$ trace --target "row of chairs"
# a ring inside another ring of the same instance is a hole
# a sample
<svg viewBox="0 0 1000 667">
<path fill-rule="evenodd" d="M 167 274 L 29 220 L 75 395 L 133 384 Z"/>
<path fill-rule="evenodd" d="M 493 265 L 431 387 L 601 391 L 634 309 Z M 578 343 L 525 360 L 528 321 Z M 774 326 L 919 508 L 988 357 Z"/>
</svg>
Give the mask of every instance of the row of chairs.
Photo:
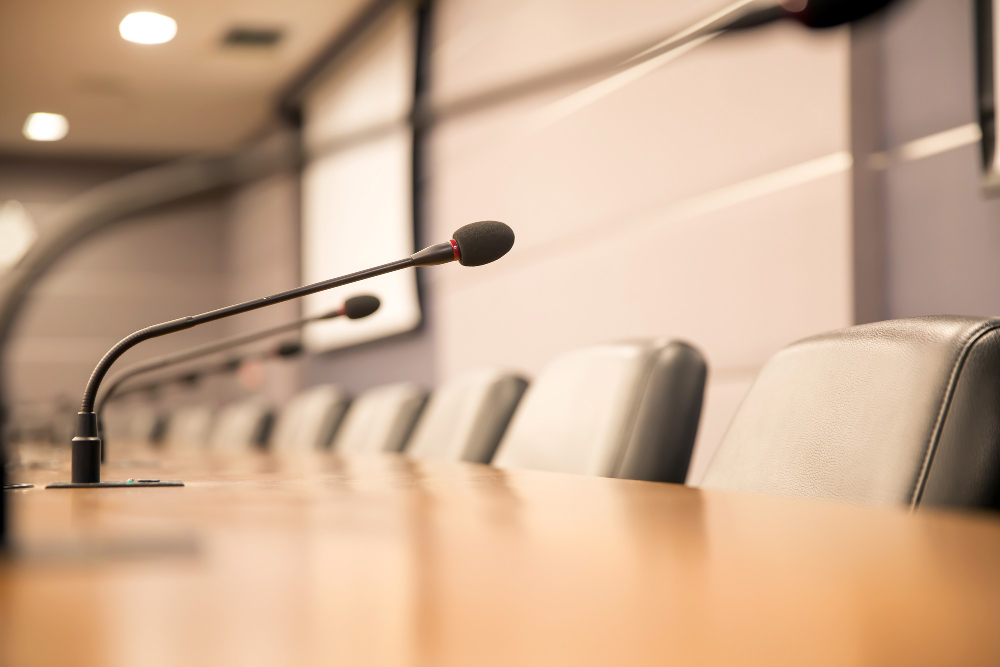
<svg viewBox="0 0 1000 667">
<path fill-rule="evenodd" d="M 1000 508 L 1000 318 L 925 317 L 866 324 L 802 340 L 777 353 L 761 370 L 699 482 L 704 487 L 841 500 L 867 504 Z M 358 397 L 350 407 L 335 388 L 312 389 L 296 398 L 280 414 L 270 441 L 275 448 L 324 446 L 329 431 L 333 448 L 344 452 L 404 451 L 417 458 L 476 461 L 495 465 L 657 481 L 684 482 L 700 415 L 707 366 L 696 348 L 679 341 L 659 340 L 603 345 L 565 354 L 552 361 L 531 384 L 512 374 L 481 372 L 457 378 L 436 390 L 424 408 L 424 392 L 412 385 L 385 386 Z M 223 427 L 228 417 L 223 414 L 213 436 L 216 444 L 236 441 Z"/>
<path fill-rule="evenodd" d="M 679 341 L 664 339 L 599 345 L 566 353 L 550 362 L 532 383 L 514 373 L 492 370 L 469 371 L 443 384 L 431 394 L 414 383 L 393 384 L 369 390 L 352 400 L 337 386 L 325 385 L 303 390 L 275 414 L 257 398 L 226 406 L 214 416 L 205 406 L 178 410 L 170 418 L 163 439 L 170 447 L 204 445 L 213 450 L 259 446 L 286 452 L 330 449 L 343 453 L 406 452 L 412 458 L 490 463 L 501 466 L 681 483 L 685 480 L 698 426 L 707 370 L 703 357 L 694 347 Z M 149 418 L 141 418 L 148 431 Z"/>
</svg>

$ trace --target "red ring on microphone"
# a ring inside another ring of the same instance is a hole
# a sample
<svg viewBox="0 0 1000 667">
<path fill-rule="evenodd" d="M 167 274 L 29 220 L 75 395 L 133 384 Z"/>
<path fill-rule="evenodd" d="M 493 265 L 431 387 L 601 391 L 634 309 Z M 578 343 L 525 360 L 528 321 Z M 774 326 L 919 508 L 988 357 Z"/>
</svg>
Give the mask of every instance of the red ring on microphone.
<svg viewBox="0 0 1000 667">
<path fill-rule="evenodd" d="M 459 247 L 457 243 L 454 239 L 451 239 L 450 242 L 452 246 L 455 261 L 460 261 L 461 257 Z"/>
</svg>

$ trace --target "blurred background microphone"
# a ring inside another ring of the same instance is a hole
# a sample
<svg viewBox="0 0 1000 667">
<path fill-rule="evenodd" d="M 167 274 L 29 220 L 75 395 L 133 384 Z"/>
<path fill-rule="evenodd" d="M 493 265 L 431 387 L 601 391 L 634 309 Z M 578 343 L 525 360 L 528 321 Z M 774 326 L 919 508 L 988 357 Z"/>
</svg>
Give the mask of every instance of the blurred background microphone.
<svg viewBox="0 0 1000 667">
<path fill-rule="evenodd" d="M 755 27 L 785 19 L 792 20 L 810 28 L 824 29 L 838 26 L 868 18 L 900 0 L 787 0 L 754 9 L 725 23 L 719 30 L 732 31 Z"/>
<path fill-rule="evenodd" d="M 168 375 L 119 389 L 111 396 L 107 396 L 99 407 L 102 411 L 115 401 L 139 395 L 144 396 L 151 401 L 159 399 L 163 391 L 172 385 L 196 389 L 208 376 L 242 373 L 253 364 L 275 360 L 289 360 L 301 356 L 305 350 L 300 342 L 289 340 L 269 347 L 260 351 L 243 355 L 226 357 L 224 360 L 188 368 L 176 374 Z M 259 380 L 242 383 L 250 388 L 258 388 Z M 102 442 L 108 437 L 102 426 L 101 434 Z"/>
<path fill-rule="evenodd" d="M 362 319 L 375 313 L 380 305 L 379 299 L 371 295 L 362 295 L 347 299 L 341 307 L 321 314 L 302 318 L 296 321 L 244 335 L 234 336 L 218 341 L 141 361 L 124 368 L 110 379 L 105 390 L 97 400 L 96 411 L 103 441 L 101 452 L 102 461 L 106 459 L 107 438 L 103 428 L 103 420 L 104 408 L 115 396 L 122 384 L 137 376 L 231 349 L 290 331 L 301 329 L 310 323 L 329 320 L 343 316 L 352 320 Z M 298 349 L 281 356 L 293 356 L 302 351 L 299 343 L 287 342 L 282 349 L 292 350 L 291 345 L 299 345 Z"/>
<path fill-rule="evenodd" d="M 812 29 L 826 29 L 861 21 L 878 14 L 891 4 L 902 3 L 902 0 L 787 0 L 783 2 L 768 2 L 760 6 L 752 4 L 750 9 L 723 10 L 720 16 L 714 16 L 699 23 L 687 30 L 681 31 L 623 61 L 629 67 L 634 67 L 642 63 L 654 60 L 669 53 L 692 47 L 714 38 L 730 33 L 737 33 L 784 20 L 793 21 Z"/>
</svg>

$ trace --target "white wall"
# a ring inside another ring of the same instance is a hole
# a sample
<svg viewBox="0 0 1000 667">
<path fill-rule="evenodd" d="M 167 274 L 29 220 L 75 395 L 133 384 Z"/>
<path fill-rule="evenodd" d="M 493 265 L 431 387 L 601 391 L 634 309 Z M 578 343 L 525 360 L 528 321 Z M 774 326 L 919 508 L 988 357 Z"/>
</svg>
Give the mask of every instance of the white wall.
<svg viewBox="0 0 1000 667">
<path fill-rule="evenodd" d="M 472 367 L 497 364 L 536 373 L 546 361 L 564 350 L 612 339 L 671 334 L 695 343 L 710 363 L 710 385 L 690 480 L 697 480 L 758 368 L 778 349 L 803 336 L 852 324 L 854 315 L 849 117 L 850 41 L 845 30 L 816 35 L 794 28 L 776 28 L 709 43 L 639 77 L 600 82 L 583 98 L 577 85 L 438 125 L 431 136 L 430 235 L 436 238 L 473 219 L 494 218 L 508 222 L 518 234 L 514 250 L 502 262 L 475 270 L 450 265 L 428 275 L 435 306 L 438 378 Z M 445 98 L 477 85 L 518 76 L 598 52 L 609 34 L 635 37 L 681 25 L 723 3 L 561 2 L 554 0 L 490 3 L 479 0 L 446 0 L 438 3 L 439 29 L 432 88 Z"/>
<path fill-rule="evenodd" d="M 412 254 L 415 249 L 412 185 L 413 129 L 404 121 L 413 104 L 415 68 L 415 23 L 411 9 L 404 3 L 390 12 L 309 86 L 303 98 L 303 140 L 308 158 L 302 176 L 302 273 L 304 282 L 311 283 L 381 265 Z M 302 299 L 304 312 L 313 316 L 335 308 L 351 297 L 371 294 L 381 299 L 381 308 L 361 321 L 342 318 L 311 324 L 304 333 L 309 350 L 322 353 L 413 331 L 422 321 L 415 272 L 402 270 L 318 293 Z M 324 153 L 322 147 L 351 133 L 382 123 L 396 125 L 393 132 L 337 151 Z"/>
</svg>

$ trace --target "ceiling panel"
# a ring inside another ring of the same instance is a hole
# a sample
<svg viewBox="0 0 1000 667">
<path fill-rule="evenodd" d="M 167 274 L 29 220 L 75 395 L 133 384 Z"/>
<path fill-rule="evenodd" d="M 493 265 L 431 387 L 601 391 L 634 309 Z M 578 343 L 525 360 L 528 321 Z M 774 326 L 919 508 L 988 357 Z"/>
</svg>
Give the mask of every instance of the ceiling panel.
<svg viewBox="0 0 1000 667">
<path fill-rule="evenodd" d="M 276 94 L 362 7 L 366 0 L 130 0 L 1 0 L 0 5 L 0 151 L 9 153 L 66 154 L 165 157 L 195 152 L 227 151 L 261 129 L 274 113 Z M 120 19 L 134 11 L 155 11 L 173 17 L 178 23 L 177 37 L 165 45 L 143 45 L 126 42 L 117 32 Z M 38 111 L 61 113 L 69 118 L 70 130 L 65 140 L 50 143 L 30 142 L 22 136 L 21 129 L 27 114 Z M 233 27 L 276 27 L 284 30 L 284 37 L 275 48 L 258 50 L 221 45 L 224 35 Z"/>
</svg>

